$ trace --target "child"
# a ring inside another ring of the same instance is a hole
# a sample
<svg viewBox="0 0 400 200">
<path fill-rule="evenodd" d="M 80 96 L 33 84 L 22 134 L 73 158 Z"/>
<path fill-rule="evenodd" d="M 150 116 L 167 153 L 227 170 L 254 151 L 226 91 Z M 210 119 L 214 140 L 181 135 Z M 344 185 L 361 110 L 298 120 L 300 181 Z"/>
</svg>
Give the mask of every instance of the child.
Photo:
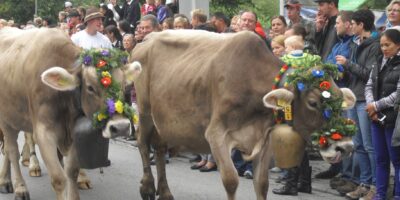
<svg viewBox="0 0 400 200">
<path fill-rule="evenodd" d="M 282 58 L 283 61 L 287 64 L 294 68 L 301 67 L 313 67 L 311 66 L 307 66 L 309 62 L 310 63 L 315 63 L 315 61 L 320 60 L 321 60 L 320 56 L 316 55 L 313 55 L 306 53 L 303 52 L 304 48 L 304 41 L 301 36 L 291 36 L 284 40 L 286 54 Z"/>
</svg>

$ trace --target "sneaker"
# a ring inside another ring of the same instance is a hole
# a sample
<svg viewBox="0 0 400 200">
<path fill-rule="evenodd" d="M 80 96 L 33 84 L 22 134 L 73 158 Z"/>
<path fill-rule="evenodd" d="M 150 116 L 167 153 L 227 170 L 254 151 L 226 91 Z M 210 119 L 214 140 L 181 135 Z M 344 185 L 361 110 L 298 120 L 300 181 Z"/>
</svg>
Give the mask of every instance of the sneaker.
<svg viewBox="0 0 400 200">
<path fill-rule="evenodd" d="M 370 188 L 363 184 L 360 184 L 357 188 L 357 189 L 353 191 L 346 194 L 346 195 L 349 199 L 356 200 L 360 199 L 362 197 L 366 196 L 369 192 Z"/>
<path fill-rule="evenodd" d="M 277 167 L 273 167 L 275 168 L 270 169 L 270 172 L 274 173 L 278 173 L 282 172 L 281 168 Z"/>
<path fill-rule="evenodd" d="M 346 183 L 344 185 L 340 186 L 339 185 L 336 189 L 339 193 L 341 196 L 345 196 L 347 192 L 348 193 L 351 192 L 355 190 L 356 190 L 357 186 L 358 185 L 350 181 L 346 181 Z"/>
<path fill-rule="evenodd" d="M 370 189 L 368 193 L 363 197 L 358 200 L 376 200 L 380 198 L 375 198 L 376 194 L 376 187 L 374 186 L 370 186 Z"/>
<path fill-rule="evenodd" d="M 253 179 L 253 174 L 250 170 L 246 170 L 244 173 L 244 177 L 248 179 Z"/>
</svg>

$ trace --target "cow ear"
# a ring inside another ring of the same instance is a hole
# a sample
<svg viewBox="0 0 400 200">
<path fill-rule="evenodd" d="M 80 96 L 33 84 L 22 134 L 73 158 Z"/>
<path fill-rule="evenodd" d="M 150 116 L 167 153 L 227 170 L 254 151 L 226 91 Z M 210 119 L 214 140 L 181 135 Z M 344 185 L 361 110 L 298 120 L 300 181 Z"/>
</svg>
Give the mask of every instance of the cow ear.
<svg viewBox="0 0 400 200">
<path fill-rule="evenodd" d="M 70 73 L 65 69 L 61 67 L 51 67 L 42 73 L 41 78 L 43 83 L 56 90 L 61 91 L 68 91 L 73 90 L 79 85 L 79 81 L 77 77 L 74 75 Z"/>
<path fill-rule="evenodd" d="M 124 72 L 126 79 L 126 85 L 128 85 L 132 84 L 134 80 L 138 77 L 142 70 L 142 67 L 140 63 L 136 61 L 128 65 L 127 66 L 124 71 Z"/>
<path fill-rule="evenodd" d="M 354 94 L 350 89 L 346 88 L 341 88 L 342 93 L 343 95 L 343 99 L 342 108 L 343 110 L 347 110 L 353 108 L 356 102 L 356 98 Z"/>
<path fill-rule="evenodd" d="M 294 95 L 291 91 L 281 88 L 283 89 L 279 89 L 273 90 L 265 95 L 263 98 L 263 102 L 265 107 L 275 109 L 283 109 L 278 104 L 278 102 L 280 102 L 279 104 L 291 104 L 292 101 L 294 97 Z"/>
</svg>

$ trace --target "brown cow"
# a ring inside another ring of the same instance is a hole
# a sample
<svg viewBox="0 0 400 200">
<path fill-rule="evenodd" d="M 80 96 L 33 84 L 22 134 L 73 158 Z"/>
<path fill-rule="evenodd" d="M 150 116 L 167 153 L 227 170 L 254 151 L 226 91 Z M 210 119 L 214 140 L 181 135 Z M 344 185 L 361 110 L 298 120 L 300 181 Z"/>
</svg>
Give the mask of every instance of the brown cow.
<svg viewBox="0 0 400 200">
<path fill-rule="evenodd" d="M 139 127 L 138 142 L 143 164 L 144 173 L 140 190 L 143 199 L 154 199 L 156 193 L 149 160 L 149 150 L 151 144 L 155 149 L 158 180 L 157 192 L 161 200 L 168 200 L 173 199 L 166 180 L 164 155 L 167 147 L 179 147 L 183 149 L 202 153 L 211 152 L 216 160 L 227 195 L 230 200 L 235 199 L 235 194 L 238 184 L 238 176 L 231 159 L 230 153 L 233 148 L 240 150 L 248 160 L 253 160 L 254 172 L 254 184 L 257 200 L 266 199 L 268 187 L 268 169 L 270 149 L 268 142 L 268 134 L 274 124 L 272 109 L 264 107 L 262 99 L 268 93 L 264 103 L 270 107 L 277 107 L 273 104 L 278 99 L 284 99 L 288 102 L 292 102 L 293 112 L 293 126 L 296 131 L 305 135 L 319 128 L 324 122 L 322 111 L 319 107 L 322 92 L 316 89 L 294 94 L 286 89 L 278 89 L 271 92 L 274 78 L 278 73 L 283 63 L 270 52 L 265 44 L 256 34 L 249 32 L 242 32 L 234 34 L 222 35 L 200 31 L 165 31 L 160 33 L 153 33 L 142 43 L 135 48 L 131 54 L 131 60 L 138 61 L 142 64 L 143 70 L 135 82 L 139 114 Z M 350 98 L 346 105 L 354 105 L 354 98 Z M 342 94 L 355 96 L 347 89 Z M 339 95 L 343 92 L 336 88 Z"/>
<path fill-rule="evenodd" d="M 81 50 L 73 44 L 69 37 L 59 30 L 53 29 L 22 30 L 12 29 L 1 29 L 0 34 L 0 82 L 1 87 L 0 102 L 0 127 L 4 135 L 5 160 L 0 173 L 0 191 L 10 192 L 14 189 L 16 199 L 29 199 L 29 193 L 21 173 L 19 163 L 19 154 L 17 140 L 19 130 L 33 132 L 41 154 L 50 176 L 52 185 L 58 200 L 71 199 L 80 199 L 76 183 L 79 170 L 79 164 L 76 149 L 72 147 L 73 140 L 72 131 L 77 118 L 83 114 L 88 117 L 92 118 L 95 112 L 105 107 L 106 91 L 100 81 L 94 63 L 82 65 L 78 61 Z M 105 137 L 130 134 L 130 120 L 123 115 L 117 113 L 104 120 L 105 125 L 102 132 Z M 124 85 L 132 82 L 141 69 L 137 62 L 123 68 L 113 68 L 110 72 L 115 82 L 121 83 L 121 92 Z M 66 157 L 64 165 L 65 173 L 60 163 L 57 154 L 57 148 Z M 15 179 L 12 184 L 10 172 L 10 162 L 14 170 Z"/>
</svg>

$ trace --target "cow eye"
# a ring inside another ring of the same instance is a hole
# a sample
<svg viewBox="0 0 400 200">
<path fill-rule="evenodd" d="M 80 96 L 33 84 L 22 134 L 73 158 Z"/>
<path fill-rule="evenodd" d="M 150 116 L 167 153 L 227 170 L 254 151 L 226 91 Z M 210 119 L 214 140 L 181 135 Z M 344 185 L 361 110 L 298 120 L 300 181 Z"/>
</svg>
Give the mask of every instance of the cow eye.
<svg viewBox="0 0 400 200">
<path fill-rule="evenodd" d="M 87 88 L 87 91 L 90 93 L 94 94 L 95 92 L 95 91 L 94 87 L 93 87 L 89 85 Z"/>
<path fill-rule="evenodd" d="M 317 108 L 318 106 L 318 102 L 314 100 L 309 100 L 308 102 L 309 106 L 313 108 Z"/>
</svg>

